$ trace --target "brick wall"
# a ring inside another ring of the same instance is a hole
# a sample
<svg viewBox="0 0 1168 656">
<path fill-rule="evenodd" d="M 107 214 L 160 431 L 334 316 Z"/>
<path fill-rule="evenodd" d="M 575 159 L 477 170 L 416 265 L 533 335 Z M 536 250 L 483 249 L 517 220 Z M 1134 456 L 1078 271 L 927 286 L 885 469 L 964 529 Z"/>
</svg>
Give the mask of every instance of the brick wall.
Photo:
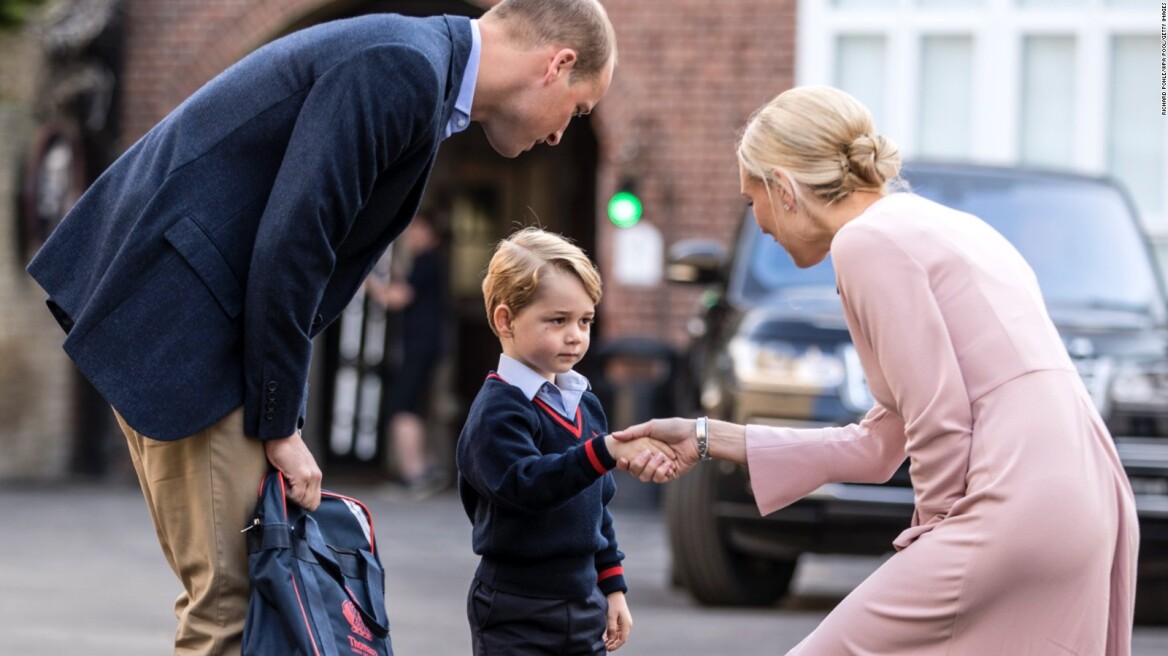
<svg viewBox="0 0 1168 656">
<path fill-rule="evenodd" d="M 128 100 L 124 113 L 123 147 L 127 147 L 208 80 L 251 51 L 294 27 L 312 22 L 312 17 L 350 8 L 361 3 L 354 0 L 127 0 L 128 33 L 123 93 Z M 495 4 L 496 0 L 478 0 L 471 3 L 485 7 Z"/>
<path fill-rule="evenodd" d="M 734 144 L 747 118 L 759 105 L 794 83 L 795 0 L 673 0 L 669 1 L 605 0 L 618 35 L 619 65 L 612 87 L 597 110 L 596 123 L 602 150 L 598 195 L 606 201 L 623 175 L 634 174 L 645 209 L 644 217 L 661 231 L 666 247 L 680 239 L 709 236 L 729 241 L 745 207 L 740 194 Z M 676 345 L 685 344 L 684 320 L 693 312 L 697 290 L 666 285 L 659 288 L 625 288 L 609 286 L 605 301 L 606 326 L 612 335 L 636 334 L 667 338 Z M 614 228 L 603 220 L 600 243 L 602 262 L 610 263 Z"/>
<path fill-rule="evenodd" d="M 127 147 L 206 81 L 255 48 L 270 40 L 286 26 L 329 2 L 321 0 L 127 0 L 127 34 L 123 83 L 124 105 L 122 147 Z"/>
<path fill-rule="evenodd" d="M 21 168 L 36 127 L 35 98 L 41 53 L 39 40 L 32 29 L 0 33 L 0 136 L 0 200 L 0 269 L 0 456 L 0 480 L 60 478 L 66 471 L 71 445 L 74 369 L 60 348 L 63 334 L 45 308 L 43 291 L 25 274 L 17 211 Z"/>
</svg>

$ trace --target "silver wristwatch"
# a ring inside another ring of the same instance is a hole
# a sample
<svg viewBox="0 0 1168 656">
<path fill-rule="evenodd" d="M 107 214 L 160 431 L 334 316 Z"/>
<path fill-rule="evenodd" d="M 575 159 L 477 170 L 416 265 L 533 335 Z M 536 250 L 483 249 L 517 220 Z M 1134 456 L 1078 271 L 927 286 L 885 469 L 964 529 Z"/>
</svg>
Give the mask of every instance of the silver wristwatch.
<svg viewBox="0 0 1168 656">
<path fill-rule="evenodd" d="M 709 449 L 708 416 L 697 417 L 695 425 L 697 449 L 700 460 L 710 460 Z"/>
</svg>

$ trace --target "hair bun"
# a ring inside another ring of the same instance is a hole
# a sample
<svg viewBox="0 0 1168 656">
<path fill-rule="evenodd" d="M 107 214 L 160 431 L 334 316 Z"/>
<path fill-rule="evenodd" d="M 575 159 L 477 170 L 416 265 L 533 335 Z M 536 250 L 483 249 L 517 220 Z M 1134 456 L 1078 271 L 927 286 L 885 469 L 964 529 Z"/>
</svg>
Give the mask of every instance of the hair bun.
<svg viewBox="0 0 1168 656">
<path fill-rule="evenodd" d="M 738 143 L 738 160 L 743 172 L 751 178 L 770 183 L 775 170 L 783 170 L 799 183 L 794 189 L 805 188 L 825 204 L 835 203 L 857 190 L 885 194 L 888 190 L 887 182 L 896 180 L 899 174 L 900 159 L 895 144 L 876 133 L 870 112 L 856 99 L 842 90 L 825 86 L 804 86 L 786 90 L 755 111 L 748 122 Z"/>
<path fill-rule="evenodd" d="M 898 175 L 900 164 L 899 152 L 895 144 L 881 135 L 863 134 L 854 139 L 845 149 L 844 156 L 846 160 L 845 175 L 845 186 L 851 190 L 866 188 L 879 188 L 886 182 Z"/>
</svg>

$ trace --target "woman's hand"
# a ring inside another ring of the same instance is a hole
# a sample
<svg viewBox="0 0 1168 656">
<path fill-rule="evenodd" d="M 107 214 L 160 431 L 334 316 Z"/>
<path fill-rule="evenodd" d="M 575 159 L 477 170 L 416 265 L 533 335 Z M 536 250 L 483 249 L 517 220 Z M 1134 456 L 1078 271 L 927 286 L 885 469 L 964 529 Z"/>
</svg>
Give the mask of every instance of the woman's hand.
<svg viewBox="0 0 1168 656">
<path fill-rule="evenodd" d="M 620 467 L 620 463 L 639 462 L 638 474 L 646 468 L 651 468 L 654 472 L 667 480 L 671 480 L 676 477 L 674 462 L 677 456 L 672 446 L 649 438 L 635 438 L 628 440 L 618 440 L 609 434 L 605 439 L 605 445 L 611 455 L 617 460 L 618 468 L 627 469 Z"/>
<path fill-rule="evenodd" d="M 652 458 L 650 453 L 643 452 L 632 460 L 618 459 L 618 467 L 643 482 L 663 483 L 678 477 L 694 466 L 699 460 L 696 445 L 695 419 L 669 418 L 667 419 L 654 419 L 611 434 L 616 440 L 627 441 L 648 437 L 669 444 L 673 448 L 676 458 L 670 466 Z"/>
</svg>

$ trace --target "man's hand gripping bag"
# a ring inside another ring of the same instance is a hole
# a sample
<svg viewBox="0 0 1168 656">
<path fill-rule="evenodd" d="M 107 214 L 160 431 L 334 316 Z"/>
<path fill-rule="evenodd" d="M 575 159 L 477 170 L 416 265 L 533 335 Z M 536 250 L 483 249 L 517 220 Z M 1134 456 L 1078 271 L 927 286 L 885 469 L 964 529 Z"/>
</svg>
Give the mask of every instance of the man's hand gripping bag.
<svg viewBox="0 0 1168 656">
<path fill-rule="evenodd" d="M 247 528 L 251 590 L 243 637 L 243 656 L 393 656 L 384 601 L 384 575 L 377 552 L 371 516 L 361 501 L 323 490 L 319 508 L 311 513 L 286 500 L 284 479 L 281 473 L 273 472 L 264 477 L 252 525 Z"/>
</svg>

